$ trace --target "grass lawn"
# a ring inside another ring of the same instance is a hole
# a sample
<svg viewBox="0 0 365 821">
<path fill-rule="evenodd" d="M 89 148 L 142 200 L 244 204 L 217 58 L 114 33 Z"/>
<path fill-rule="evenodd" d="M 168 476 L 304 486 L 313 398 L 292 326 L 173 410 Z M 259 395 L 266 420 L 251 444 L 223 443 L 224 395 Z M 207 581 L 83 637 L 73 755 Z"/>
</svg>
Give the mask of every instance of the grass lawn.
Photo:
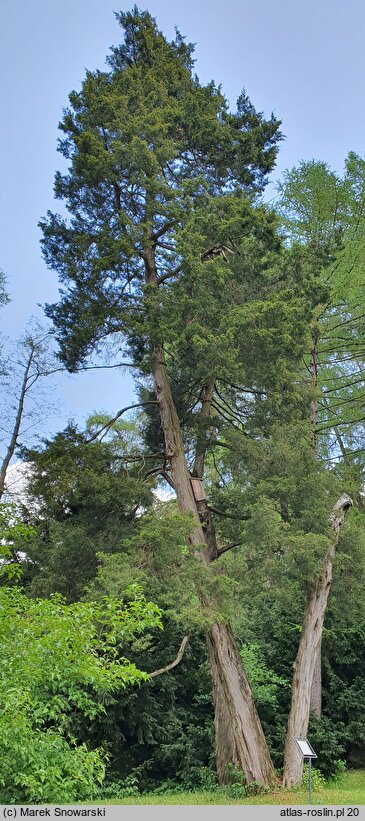
<svg viewBox="0 0 365 821">
<path fill-rule="evenodd" d="M 167 805 L 210 804 L 214 805 L 221 804 L 280 804 L 284 805 L 307 804 L 308 800 L 308 794 L 307 789 L 294 790 L 276 790 L 268 794 L 246 798 L 232 799 L 223 789 L 215 792 L 206 792 L 174 793 L 163 795 L 145 794 L 138 797 L 130 797 L 123 799 L 109 800 L 105 803 L 111 804 L 142 805 Z M 365 770 L 348 771 L 336 780 L 327 782 L 324 787 L 319 787 L 313 790 L 312 803 L 324 805 L 365 805 Z"/>
</svg>

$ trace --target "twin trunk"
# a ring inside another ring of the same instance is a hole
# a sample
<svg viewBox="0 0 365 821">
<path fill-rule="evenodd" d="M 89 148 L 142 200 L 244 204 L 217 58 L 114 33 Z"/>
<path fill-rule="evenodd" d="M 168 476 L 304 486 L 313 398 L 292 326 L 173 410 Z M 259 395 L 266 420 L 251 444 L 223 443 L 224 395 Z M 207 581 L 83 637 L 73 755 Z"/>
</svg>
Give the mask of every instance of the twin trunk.
<svg viewBox="0 0 365 821">
<path fill-rule="evenodd" d="M 207 634 L 208 655 L 210 664 L 215 712 L 216 765 L 219 783 L 223 783 L 230 778 L 227 768 L 229 764 L 240 768 L 248 782 L 255 780 L 269 786 L 277 780 L 247 678 L 229 625 L 223 624 L 213 624 Z M 306 735 L 309 721 L 312 688 L 316 669 L 320 669 L 320 653 L 324 618 L 332 579 L 332 564 L 345 512 L 352 504 L 351 498 L 344 493 L 335 505 L 331 517 L 334 540 L 325 557 L 322 573 L 311 586 L 308 597 L 299 647 L 294 669 L 291 705 L 285 749 L 283 784 L 288 787 L 302 779 L 302 762 L 294 742 L 294 737 Z M 155 348 L 154 355 L 153 375 L 165 441 L 166 455 L 170 462 L 178 503 L 181 510 L 191 512 L 195 520 L 195 526 L 190 537 L 192 549 L 196 558 L 207 566 L 217 557 L 214 529 L 203 527 L 198 507 L 195 501 L 185 457 L 179 421 L 170 388 L 162 348 Z"/>
</svg>

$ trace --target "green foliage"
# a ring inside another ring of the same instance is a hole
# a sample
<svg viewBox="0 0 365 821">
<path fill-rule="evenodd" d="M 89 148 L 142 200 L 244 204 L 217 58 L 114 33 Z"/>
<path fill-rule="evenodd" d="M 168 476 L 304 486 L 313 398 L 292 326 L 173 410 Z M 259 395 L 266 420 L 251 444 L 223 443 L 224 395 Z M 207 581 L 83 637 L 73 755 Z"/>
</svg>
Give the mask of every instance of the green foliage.
<svg viewBox="0 0 365 821">
<path fill-rule="evenodd" d="M 258 644 L 247 644 L 241 648 L 240 653 L 244 664 L 244 668 L 250 683 L 257 706 L 271 709 L 274 713 L 278 705 L 278 692 L 279 688 L 289 688 L 288 680 L 279 676 L 272 670 L 269 670 L 263 657 L 262 651 Z"/>
<path fill-rule="evenodd" d="M 338 247 L 344 228 L 348 223 L 348 194 L 345 183 L 332 171 L 326 163 L 313 161 L 301 161 L 298 167 L 284 173 L 283 180 L 278 186 L 279 194 L 279 212 L 282 217 L 284 225 L 289 233 L 290 238 L 300 242 L 311 248 L 312 253 L 331 254 Z"/>
<path fill-rule="evenodd" d="M 7 584 L 12 581 L 18 581 L 22 576 L 23 571 L 20 558 L 16 550 L 16 545 L 20 544 L 24 547 L 28 547 L 35 534 L 35 530 L 32 526 L 21 521 L 19 514 L 14 504 L 9 504 L 0 503 L 0 578 L 4 579 Z"/>
<path fill-rule="evenodd" d="M 120 542 L 119 551 L 110 555 L 98 553 L 99 566 L 96 577 L 89 587 L 89 594 L 93 596 L 105 593 L 120 595 L 132 576 L 141 584 L 151 598 L 159 603 L 167 617 L 173 619 L 183 630 L 198 629 L 203 630 L 218 618 L 229 618 L 232 594 L 235 584 L 220 568 L 213 565 L 207 567 L 196 561 L 187 548 L 187 539 L 192 527 L 192 518 L 190 514 L 182 514 L 177 511 L 176 501 L 155 506 L 154 512 L 142 517 L 134 535 Z M 202 594 L 207 601 L 203 609 L 201 601 Z"/>
<path fill-rule="evenodd" d="M 95 433 L 111 420 L 94 416 L 89 420 L 87 433 L 81 433 L 71 424 L 51 441 L 45 440 L 42 450 L 23 451 L 31 467 L 32 477 L 28 494 L 29 498 L 27 517 L 35 529 L 35 535 L 27 550 L 28 562 L 23 562 L 26 572 L 24 583 L 33 594 L 47 596 L 56 591 L 73 601 L 81 597 L 87 584 L 96 574 L 98 562 L 97 551 L 118 551 L 121 539 L 131 535 L 139 524 L 138 511 L 145 510 L 152 504 L 151 482 L 143 482 L 136 468 L 127 469 L 123 460 L 128 446 L 128 457 L 133 459 L 138 441 L 131 433 L 131 423 L 122 423 L 112 428 L 107 441 L 99 441 Z"/>
<path fill-rule="evenodd" d="M 224 788 L 201 792 L 178 792 L 171 783 L 171 788 L 169 792 L 156 795 L 151 792 L 135 797 L 121 799 L 110 803 L 141 805 L 224 805 L 228 804 L 261 805 L 277 805 L 284 802 L 293 805 L 306 805 L 308 798 L 308 790 L 304 788 L 281 791 L 276 788 L 272 791 L 245 797 L 235 798 L 230 798 Z M 363 805 L 365 800 L 364 775 L 364 770 L 352 770 L 339 775 L 336 779 L 332 779 L 316 789 L 313 797 L 315 804 L 329 806 L 333 805 L 353 807 Z"/>
<path fill-rule="evenodd" d="M 361 262 L 365 245 L 365 224 L 363 210 L 363 202 L 365 187 L 365 164 L 362 158 L 351 152 L 346 159 L 344 176 L 335 175 L 324 162 L 302 162 L 298 167 L 286 172 L 279 188 L 278 209 L 287 238 L 293 249 L 300 243 L 300 254 L 307 269 L 307 276 L 314 312 L 311 324 L 312 344 L 307 348 L 306 363 L 310 368 L 310 348 L 316 347 L 316 379 L 309 389 L 310 400 L 317 402 L 317 428 L 319 452 L 323 456 L 362 464 L 363 419 L 361 410 L 364 384 L 362 325 L 363 319 L 363 279 Z"/>
<path fill-rule="evenodd" d="M 100 750 L 89 751 L 86 744 L 72 745 L 57 731 L 49 730 L 43 732 L 32 726 L 32 722 L 26 718 L 26 704 L 20 705 L 19 700 L 15 698 L 12 703 L 8 703 L 6 712 L 0 723 L 1 750 L 3 766 L 0 778 L 1 799 L 7 803 L 65 803 L 70 801 L 85 800 L 96 797 L 98 784 L 102 782 L 105 772 L 105 763 Z M 10 711 L 15 712 L 10 719 Z"/>
<path fill-rule="evenodd" d="M 88 729 L 97 717 L 105 713 L 104 700 L 120 689 L 146 680 L 147 676 L 132 663 L 120 657 L 120 646 L 144 630 L 161 625 L 161 612 L 156 606 L 146 601 L 139 588 L 135 586 L 130 589 L 130 601 L 125 605 L 119 600 L 108 598 L 97 604 L 89 602 L 66 605 L 58 595 L 49 600 L 29 599 L 17 588 L 0 590 L 1 703 L 0 734 L 2 769 L 0 780 L 2 800 L 6 802 L 63 802 L 89 799 L 96 795 L 98 785 L 104 779 L 106 758 L 101 749 L 89 749 L 87 741 Z"/>
<path fill-rule="evenodd" d="M 140 793 L 138 786 L 138 776 L 136 772 L 134 772 L 121 781 L 115 781 L 111 780 L 107 783 L 103 784 L 99 791 L 98 797 L 100 801 L 105 801 L 105 799 L 119 799 L 138 796 Z"/>
<path fill-rule="evenodd" d="M 321 770 L 317 769 L 316 767 L 312 767 L 311 776 L 312 790 L 317 791 L 325 786 L 325 777 Z M 301 783 L 298 787 L 298 789 L 308 788 L 309 780 L 309 768 L 307 763 L 304 763 L 303 770 L 303 775 Z"/>
<path fill-rule="evenodd" d="M 256 111 L 244 92 L 239 96 L 236 113 L 230 113 L 225 98 L 213 82 L 203 87 L 192 71 L 192 48 L 185 45 L 180 35 L 168 44 L 149 13 L 135 10 L 117 15 L 124 34 L 124 44 L 112 50 L 109 72 L 88 72 L 79 92 L 70 94 L 70 105 L 60 126 L 64 135 L 59 149 L 70 162 L 69 174 L 56 176 L 55 195 L 67 202 L 72 219 L 69 224 L 58 215 L 50 214 L 42 223 L 46 263 L 58 271 L 66 287 L 62 302 L 47 309 L 57 327 L 64 360 L 71 369 L 102 339 L 110 333 L 121 331 L 127 336 L 138 361 L 149 353 L 149 343 L 161 335 L 158 304 L 150 287 L 145 288 L 141 263 L 145 249 L 149 246 L 148 227 L 162 232 L 155 248 L 158 269 L 171 276 L 184 259 L 179 246 L 180 231 L 189 223 L 190 241 L 203 252 L 210 238 L 200 230 L 199 219 L 202 205 L 206 216 L 210 201 L 225 196 L 241 209 L 242 189 L 249 194 L 261 190 L 275 159 L 279 138 L 279 122 L 272 116 L 268 121 Z M 221 234 L 227 243 L 232 217 Z M 186 259 L 188 282 L 190 277 L 190 264 Z"/>
<path fill-rule="evenodd" d="M 322 780 L 339 775 L 343 769 L 344 765 L 343 757 L 345 752 L 345 740 L 347 736 L 346 727 L 342 722 L 338 723 L 334 722 L 329 716 L 323 716 L 320 721 L 311 715 L 308 733 L 309 737 L 318 757 L 315 762 L 315 772 L 322 775 Z M 304 772 L 304 779 L 308 777 L 308 773 Z"/>
<path fill-rule="evenodd" d="M 196 781 L 201 767 L 208 767 L 213 772 L 214 739 L 213 734 L 213 713 L 208 670 L 205 660 L 205 638 L 192 634 L 189 639 L 182 661 L 170 673 L 154 677 L 147 686 L 125 690 L 114 696 L 107 706 L 106 714 L 97 720 L 93 733 L 93 742 L 97 747 L 102 741 L 110 756 L 106 781 L 120 784 L 131 776 L 137 779 L 138 788 L 141 792 L 161 786 L 167 780 L 173 780 L 175 786 L 190 781 Z M 171 619 L 164 618 L 164 631 L 152 631 L 148 645 L 144 646 L 134 640 L 128 648 L 127 655 L 141 669 L 148 671 L 163 668 L 175 658 L 182 636 Z"/>
</svg>

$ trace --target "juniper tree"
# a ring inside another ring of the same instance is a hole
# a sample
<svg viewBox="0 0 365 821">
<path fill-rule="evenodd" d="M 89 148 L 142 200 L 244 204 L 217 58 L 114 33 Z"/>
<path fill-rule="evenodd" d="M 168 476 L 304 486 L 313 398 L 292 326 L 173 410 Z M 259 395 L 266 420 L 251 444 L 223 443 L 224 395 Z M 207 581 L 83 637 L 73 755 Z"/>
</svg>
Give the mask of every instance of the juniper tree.
<svg viewBox="0 0 365 821">
<path fill-rule="evenodd" d="M 239 97 L 236 111 L 232 113 L 220 89 L 212 82 L 203 86 L 193 72 L 193 49 L 179 34 L 168 44 L 149 14 L 135 10 L 116 15 L 124 31 L 124 43 L 112 49 L 107 71 L 88 72 L 79 92 L 72 92 L 62 121 L 60 151 L 69 162 L 69 173 L 56 175 L 55 195 L 66 203 L 70 218 L 50 213 L 42 223 L 45 262 L 58 273 L 62 284 L 60 301 L 46 309 L 56 328 L 63 362 L 72 372 L 108 337 L 116 335 L 128 349 L 134 370 L 145 378 L 145 388 L 157 408 L 163 452 L 156 466 L 174 487 L 181 512 L 189 512 L 194 523 L 188 540 L 191 553 L 207 575 L 222 553 L 211 511 L 205 500 L 196 501 L 190 476 L 203 479 L 206 453 L 223 421 L 232 421 L 242 428 L 258 397 L 264 404 L 272 377 L 277 399 L 281 396 L 288 376 L 287 359 L 299 354 L 304 312 L 302 300 L 294 300 L 291 283 L 287 288 L 273 216 L 256 202 L 275 160 L 280 133 L 278 120 L 257 113 L 244 91 Z M 230 626 L 223 621 L 210 624 L 207 634 L 215 707 L 217 771 L 222 782 L 228 762 L 241 767 L 247 779 L 269 784 L 276 778 L 247 680 Z M 203 610 L 209 605 L 203 584 L 198 592 Z M 227 411 L 228 393 L 237 409 Z M 184 426 L 183 410 L 188 410 L 189 424 Z"/>
</svg>

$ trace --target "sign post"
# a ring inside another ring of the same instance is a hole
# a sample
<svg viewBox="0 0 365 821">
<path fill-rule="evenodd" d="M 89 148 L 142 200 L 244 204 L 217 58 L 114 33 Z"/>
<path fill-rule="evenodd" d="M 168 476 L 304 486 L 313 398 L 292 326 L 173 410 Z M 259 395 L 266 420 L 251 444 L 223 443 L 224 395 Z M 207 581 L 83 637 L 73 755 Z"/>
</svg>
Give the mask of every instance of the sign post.
<svg viewBox="0 0 365 821">
<path fill-rule="evenodd" d="M 312 800 L 312 758 L 318 758 L 315 752 L 308 741 L 305 737 L 294 737 L 295 742 L 303 759 L 308 759 L 308 803 L 311 804 Z"/>
</svg>

